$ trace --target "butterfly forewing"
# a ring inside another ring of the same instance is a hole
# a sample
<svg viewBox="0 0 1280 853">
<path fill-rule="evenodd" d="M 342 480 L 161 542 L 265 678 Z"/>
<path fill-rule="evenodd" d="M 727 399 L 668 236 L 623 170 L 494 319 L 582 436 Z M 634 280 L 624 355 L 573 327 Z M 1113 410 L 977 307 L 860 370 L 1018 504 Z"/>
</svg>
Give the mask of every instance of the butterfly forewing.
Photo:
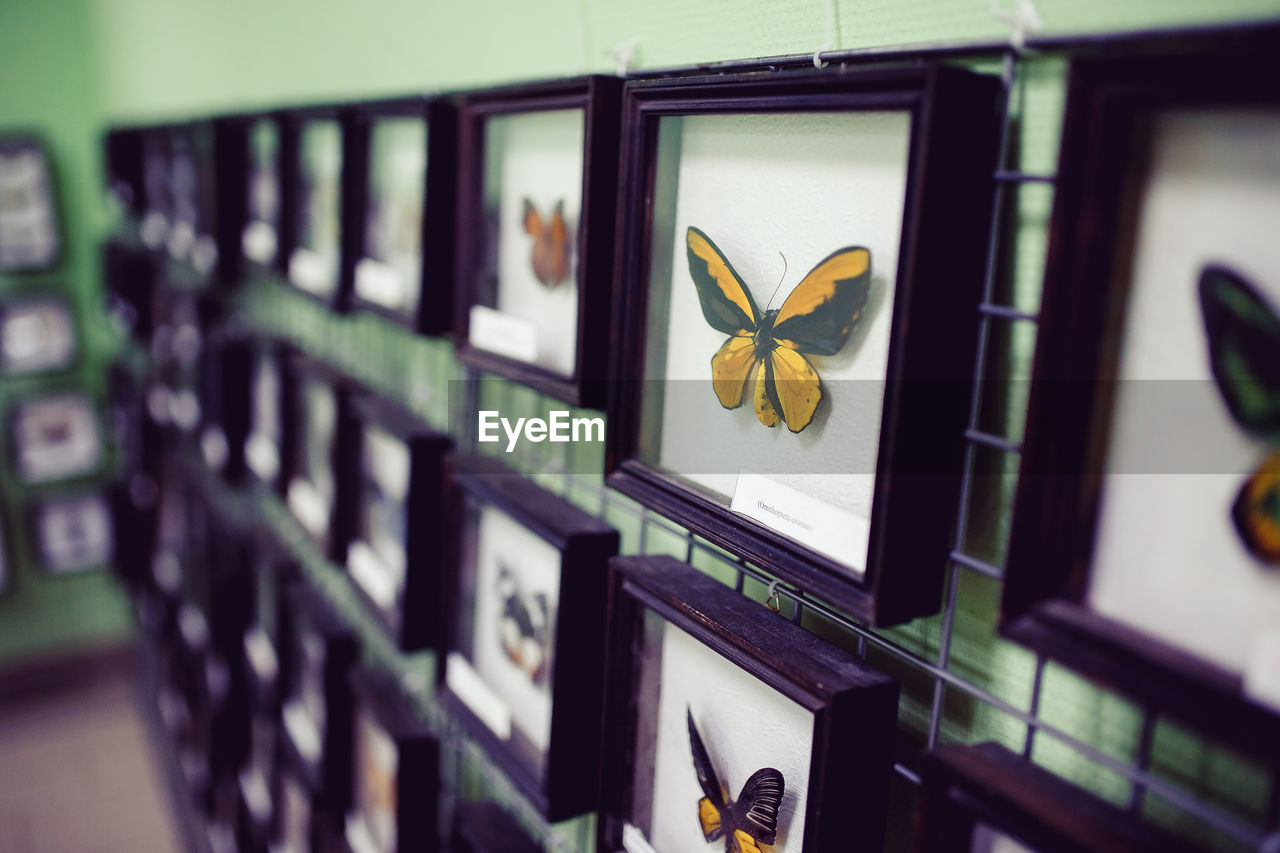
<svg viewBox="0 0 1280 853">
<path fill-rule="evenodd" d="M 1221 267 L 1209 266 L 1202 271 L 1199 286 L 1199 294 L 1208 341 L 1211 369 L 1231 414 L 1246 431 L 1273 441 L 1280 441 L 1280 318 L 1253 286 L 1233 271 Z"/>
<path fill-rule="evenodd" d="M 715 329 L 729 335 L 750 335 L 757 329 L 761 315 L 743 281 L 713 242 L 699 229 L 691 226 L 687 232 L 687 250 L 690 272 L 695 284 L 705 319 Z"/>
<path fill-rule="evenodd" d="M 772 336 L 779 345 L 806 353 L 818 355 L 833 355 L 841 349 L 860 317 L 867 300 L 870 282 L 870 251 L 860 247 L 849 247 L 834 252 L 814 267 L 795 288 L 784 302 L 773 323 Z"/>
<path fill-rule="evenodd" d="M 735 811 L 745 825 L 734 828 L 745 830 L 759 843 L 771 845 L 775 842 L 778 816 L 785 788 L 784 779 L 780 771 L 767 767 L 756 771 L 745 783 L 737 801 Z"/>
</svg>

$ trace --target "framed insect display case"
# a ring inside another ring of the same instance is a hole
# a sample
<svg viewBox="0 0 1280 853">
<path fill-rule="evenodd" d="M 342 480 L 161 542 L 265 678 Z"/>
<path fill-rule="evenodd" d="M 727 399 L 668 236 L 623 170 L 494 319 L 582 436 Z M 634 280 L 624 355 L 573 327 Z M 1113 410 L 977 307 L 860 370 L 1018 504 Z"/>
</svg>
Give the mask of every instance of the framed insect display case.
<svg viewBox="0 0 1280 853">
<path fill-rule="evenodd" d="M 1280 216 L 1280 83 L 1267 69 L 1280 42 L 1271 36 L 1236 35 L 1193 51 L 1128 58 L 1079 59 L 1072 64 L 1038 335 L 1002 603 L 1004 633 L 1156 709 L 1272 763 L 1280 759 L 1280 370 L 1280 257 L 1270 224 Z"/>
<path fill-rule="evenodd" d="M 459 245 L 455 326 L 461 358 L 469 364 L 523 383 L 575 405 L 603 407 L 610 334 L 608 327 L 613 229 L 615 215 L 620 79 L 595 76 L 579 79 L 506 88 L 464 95 L 459 108 Z"/>
<path fill-rule="evenodd" d="M 283 760 L 288 766 L 288 774 L 295 774 L 305 787 L 310 804 L 313 830 L 333 839 L 341 835 L 341 822 L 349 807 L 352 788 L 353 704 L 349 676 L 359 651 L 356 636 L 307 583 L 297 583 L 286 591 L 283 634 L 288 665 L 282 686 L 282 736 Z M 282 803 L 288 814 L 290 793 L 286 782 Z"/>
<path fill-rule="evenodd" d="M 440 749 L 438 744 L 394 679 L 384 672 L 364 668 L 353 671 L 351 680 L 355 697 L 354 726 L 354 753 L 352 807 L 346 818 L 344 837 L 350 853 L 392 853 L 410 850 L 427 852 L 439 850 Z"/>
<path fill-rule="evenodd" d="M 922 763 L 922 798 L 916 821 L 915 853 L 1028 853 L 1032 851 L 1073 851 L 1077 853 L 1123 853 L 1135 850 L 1168 850 L 1188 853 L 1197 847 L 1161 831 L 993 742 L 970 746 L 948 745 L 926 755 Z"/>
<path fill-rule="evenodd" d="M 63 239 L 57 210 L 56 189 L 48 156 L 44 145 L 32 137 L 0 137 L 0 272 L 34 271 L 52 268 L 59 260 Z"/>
<path fill-rule="evenodd" d="M 423 334 L 442 335 L 453 328 L 453 263 L 456 204 L 456 110 L 448 98 L 413 98 L 364 104 L 354 107 L 347 131 L 351 136 L 353 208 L 361 212 L 353 221 L 354 266 L 351 299 L 353 307 L 374 312 Z"/>
<path fill-rule="evenodd" d="M 794 851 L 879 850 L 882 844 L 897 710 L 898 685 L 849 653 L 836 648 L 683 563 L 668 557 L 630 557 L 611 560 L 609 673 L 602 812 L 598 849 L 631 853 L 701 849 Z"/>
<path fill-rule="evenodd" d="M 208 468 L 234 483 L 242 482 L 249 473 L 245 452 L 251 430 L 254 411 L 252 404 L 254 357 L 253 341 L 241 330 L 223 326 L 209 332 L 200 354 L 199 380 L 201 425 L 199 441 L 202 455 Z"/>
<path fill-rule="evenodd" d="M 619 535 L 613 528 L 490 459 L 466 458 L 451 462 L 456 497 L 454 526 L 458 532 L 454 591 L 448 597 L 451 622 L 443 678 L 442 697 L 515 784 L 553 822 L 594 809 L 597 791 L 607 581 L 606 560 L 618 551 Z"/>
<path fill-rule="evenodd" d="M 292 199 L 287 198 L 286 176 L 294 173 L 297 167 L 296 124 L 284 121 L 279 113 L 267 113 L 236 118 L 242 128 L 241 144 L 244 155 L 244 167 L 241 173 L 243 191 L 245 195 L 245 215 L 239 239 L 240 254 L 248 269 L 287 274 L 287 265 L 282 251 L 284 222 L 294 222 Z"/>
<path fill-rule="evenodd" d="M 62 294 L 52 291 L 16 292 L 0 303 L 0 374 L 9 377 L 47 373 L 71 369 L 76 364 L 80 351 L 78 328 L 72 303 Z"/>
<path fill-rule="evenodd" d="M 286 278 L 291 285 L 332 307 L 339 307 L 344 287 L 348 254 L 344 254 L 346 235 L 344 211 L 350 200 L 346 191 L 343 112 L 334 106 L 291 111 L 284 116 L 285 129 L 281 140 L 295 149 L 282 155 L 281 164 L 287 166 L 285 196 L 291 203 L 281 209 L 287 232 L 281 249 L 287 253 Z"/>
<path fill-rule="evenodd" d="M 353 397 L 349 410 L 354 422 L 350 425 L 358 473 L 351 485 L 353 506 L 351 537 L 346 549 L 346 568 L 354 586 L 372 613 L 404 652 L 440 647 L 445 639 L 439 610 L 445 594 L 446 559 L 439 544 L 447 540 L 450 528 L 445 459 L 453 444 L 448 436 L 431 429 L 410 413 L 385 399 L 363 395 Z"/>
<path fill-rule="evenodd" d="M 352 420 L 347 412 L 350 392 L 345 381 L 319 362 L 297 354 L 293 359 L 294 393 L 285 405 L 295 413 L 290 418 L 295 435 L 289 440 L 291 455 L 285 474 L 287 484 L 285 498 L 289 510 L 331 561 L 344 564 L 349 535 L 351 492 L 345 485 L 354 482 L 354 471 L 357 461 L 353 448 Z"/>
<path fill-rule="evenodd" d="M 615 311 L 619 358 L 610 406 L 606 467 L 611 485 L 813 595 L 874 624 L 893 624 L 938 609 L 961 466 L 978 319 L 971 307 L 980 295 L 996 148 L 998 81 L 955 68 L 931 67 L 839 73 L 751 74 L 628 83 L 624 120 L 625 153 Z"/>
<path fill-rule="evenodd" d="M 105 457 L 100 419 L 96 404 L 82 391 L 71 390 L 48 393 L 15 402 L 9 416 L 12 467 L 20 482 L 26 485 L 44 484 L 87 476 L 99 470 Z"/>
<path fill-rule="evenodd" d="M 45 500 L 35 505 L 31 511 L 32 525 L 40 563 L 44 571 L 52 575 L 69 575 L 91 570 L 108 569 L 112 563 L 115 530 L 110 505 L 105 495 L 94 493 L 66 495 Z"/>
<path fill-rule="evenodd" d="M 462 803 L 455 809 L 451 848 L 454 853 L 541 853 L 543 847 L 530 838 L 523 828 L 502 808 L 492 801 Z"/>
<path fill-rule="evenodd" d="M 287 496 L 288 476 L 298 431 L 297 420 L 300 413 L 297 401 L 296 369 L 297 357 L 291 347 L 282 341 L 266 338 L 253 338 L 251 345 L 251 359 L 249 389 L 249 425 L 243 453 L 247 470 L 263 485 L 283 497 Z"/>
</svg>

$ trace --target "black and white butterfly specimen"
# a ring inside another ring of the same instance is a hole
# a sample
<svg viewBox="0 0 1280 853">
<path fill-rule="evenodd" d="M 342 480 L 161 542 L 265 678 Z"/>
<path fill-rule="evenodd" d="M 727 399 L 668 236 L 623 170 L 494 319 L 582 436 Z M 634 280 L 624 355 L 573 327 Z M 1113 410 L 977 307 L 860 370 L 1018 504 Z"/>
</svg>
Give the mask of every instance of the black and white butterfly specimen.
<svg viewBox="0 0 1280 853">
<path fill-rule="evenodd" d="M 504 652 L 509 660 L 523 671 L 537 685 L 544 681 L 548 670 L 550 609 L 546 594 L 539 592 L 531 595 L 520 587 L 518 580 L 508 567 L 500 566 L 496 585 L 501 607 L 499 618 L 499 638 Z"/>
<path fill-rule="evenodd" d="M 691 709 L 687 709 L 688 728 L 695 771 L 704 796 L 698 802 L 698 818 L 706 841 L 713 842 L 723 838 L 725 853 L 764 853 L 764 848 L 775 844 L 778 814 L 785 790 L 784 778 L 781 772 L 771 767 L 759 769 L 747 779 L 736 801 L 728 800 L 695 724 Z"/>
</svg>

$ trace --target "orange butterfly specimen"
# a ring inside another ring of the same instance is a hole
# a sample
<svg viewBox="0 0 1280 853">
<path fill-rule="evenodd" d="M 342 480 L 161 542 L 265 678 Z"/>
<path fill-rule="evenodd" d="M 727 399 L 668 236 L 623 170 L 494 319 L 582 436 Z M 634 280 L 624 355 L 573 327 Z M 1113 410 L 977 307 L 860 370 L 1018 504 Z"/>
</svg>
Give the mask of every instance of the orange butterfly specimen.
<svg viewBox="0 0 1280 853">
<path fill-rule="evenodd" d="M 532 254 L 532 268 L 539 282 L 550 288 L 559 285 L 568 278 L 570 269 L 570 240 L 563 214 L 564 200 L 558 200 L 548 222 L 544 220 L 530 200 L 525 198 L 523 204 L 523 222 L 525 231 L 534 238 Z"/>
</svg>

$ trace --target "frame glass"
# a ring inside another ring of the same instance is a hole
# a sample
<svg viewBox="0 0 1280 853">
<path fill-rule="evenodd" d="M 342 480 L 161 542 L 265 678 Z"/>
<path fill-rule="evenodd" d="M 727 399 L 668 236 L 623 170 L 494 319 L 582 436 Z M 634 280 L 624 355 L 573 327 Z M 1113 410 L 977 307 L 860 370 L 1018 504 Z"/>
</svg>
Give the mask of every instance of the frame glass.
<svg viewBox="0 0 1280 853">
<path fill-rule="evenodd" d="M 344 136 L 342 120 L 336 110 L 311 112 L 288 116 L 295 126 L 289 138 L 297 148 L 291 178 L 295 189 L 289 190 L 296 202 L 292 215 L 287 274 L 289 282 L 302 291 L 331 306 L 337 305 L 342 287 L 343 243 L 343 203 Z"/>
<path fill-rule="evenodd" d="M 1280 480 L 1279 434 L 1280 260 L 1269 226 L 1280 214 L 1280 83 L 1267 69 L 1280 41 L 1242 36 L 1175 55 L 1073 62 L 1043 298 L 1002 606 L 1002 629 L 1010 636 L 1260 759 L 1280 760 Z"/>
<path fill-rule="evenodd" d="M 352 810 L 347 814 L 344 836 L 351 853 L 394 853 L 398 850 L 436 850 L 439 842 L 439 744 L 424 725 L 394 679 L 384 673 L 365 668 L 353 671 L 352 684 L 356 699 L 354 718 L 354 769 Z"/>
<path fill-rule="evenodd" d="M 629 759 L 606 763 L 598 849 L 633 853 L 701 849 L 724 834 L 746 850 L 748 843 L 775 851 L 881 849 L 897 719 L 898 685 L 853 655 L 828 644 L 690 566 L 668 557 L 627 557 L 610 560 L 611 589 L 606 754 Z"/>
<path fill-rule="evenodd" d="M 614 328 L 621 330 L 618 382 L 610 402 L 607 464 L 610 484 L 743 558 L 873 624 L 891 624 L 936 611 L 939 605 L 961 465 L 978 323 L 972 307 L 981 292 L 997 139 L 997 79 L 956 69 L 934 68 L 631 81 L 626 90 L 624 132 L 630 154 L 624 176 Z"/>
<path fill-rule="evenodd" d="M 102 463 L 103 452 L 98 415 L 92 402 L 83 393 L 73 391 L 52 394 L 19 402 L 11 416 L 12 439 L 16 473 L 24 484 L 40 484 L 83 476 L 96 471 Z"/>
<path fill-rule="evenodd" d="M 922 796 L 913 849 L 917 853 L 1031 853 L 1037 850 L 1082 850 L 1116 853 L 1137 850 L 1163 850 L 1188 853 L 1197 846 L 1162 832 L 993 742 L 972 746 L 947 745 L 925 756 L 922 766 Z"/>
<path fill-rule="evenodd" d="M 600 407 L 604 404 L 608 357 L 611 246 L 615 206 L 620 81 L 615 78 L 591 77 L 557 83 L 537 84 L 469 94 L 460 103 L 459 251 L 456 325 L 461 358 L 471 364 L 531 386 L 575 405 Z"/>
<path fill-rule="evenodd" d="M 0 272 L 48 269 L 57 263 L 61 252 L 62 236 L 57 213 L 56 193 L 47 153 L 43 145 L 35 139 L 16 137 L 0 138 Z"/>
<path fill-rule="evenodd" d="M 80 352 L 77 326 L 71 303 L 60 295 L 49 293 L 36 293 L 13 298 L 0 304 L 0 374 L 10 376 L 50 372 L 68 369 L 74 365 Z"/>
<path fill-rule="evenodd" d="M 440 647 L 443 641 L 439 611 L 447 568 L 438 543 L 446 540 L 449 528 L 445 460 L 453 441 L 446 435 L 433 431 L 410 413 L 383 399 L 364 396 L 354 398 L 350 410 L 355 420 L 350 429 L 354 437 L 357 477 L 348 487 L 353 493 L 352 537 L 346 548 L 346 568 L 356 590 L 403 652 Z"/>
<path fill-rule="evenodd" d="M 113 527 L 111 509 L 105 497 L 99 494 L 70 496 L 44 501 L 34 510 L 34 523 L 42 567 L 52 575 L 64 575 L 110 567 L 113 555 Z"/>
<path fill-rule="evenodd" d="M 491 460 L 475 457 L 455 461 L 452 474 L 457 490 L 458 535 L 456 589 L 451 595 L 449 638 L 441 688 L 445 699 L 513 781 L 553 822 L 594 809 L 602 690 L 606 560 L 618 551 L 618 531 Z"/>
</svg>

